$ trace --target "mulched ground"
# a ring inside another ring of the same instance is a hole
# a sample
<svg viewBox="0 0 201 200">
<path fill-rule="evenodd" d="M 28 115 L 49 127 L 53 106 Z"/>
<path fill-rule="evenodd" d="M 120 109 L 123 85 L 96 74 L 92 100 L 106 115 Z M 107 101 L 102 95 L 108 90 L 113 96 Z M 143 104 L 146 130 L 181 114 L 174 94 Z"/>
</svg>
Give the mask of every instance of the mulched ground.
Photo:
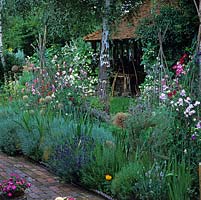
<svg viewBox="0 0 201 200">
<path fill-rule="evenodd" d="M 11 173 L 16 173 L 23 177 L 26 177 L 31 184 L 32 184 L 31 188 L 27 191 L 27 199 L 30 200 L 53 200 L 57 197 L 62 196 L 60 197 L 69 196 L 75 197 L 78 200 L 103 200 L 103 198 L 95 194 L 78 187 L 74 186 L 70 184 L 64 184 L 59 181 L 59 178 L 54 175 L 48 171 L 43 167 L 37 164 L 31 162 L 22 157 L 11 157 L 4 154 L 0 152 L 0 180 L 7 179 Z"/>
</svg>

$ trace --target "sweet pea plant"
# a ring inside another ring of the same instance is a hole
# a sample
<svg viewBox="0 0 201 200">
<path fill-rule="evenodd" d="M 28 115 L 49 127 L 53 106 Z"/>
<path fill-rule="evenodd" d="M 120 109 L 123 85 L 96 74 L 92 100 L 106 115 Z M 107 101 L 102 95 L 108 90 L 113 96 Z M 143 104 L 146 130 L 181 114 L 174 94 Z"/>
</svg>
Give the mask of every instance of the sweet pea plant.
<svg viewBox="0 0 201 200">
<path fill-rule="evenodd" d="M 199 115 L 200 103 L 195 97 L 191 95 L 191 94 L 182 84 L 182 80 L 183 76 L 187 76 L 189 71 L 190 71 L 189 62 L 186 62 L 189 56 L 185 53 L 180 59 L 172 68 L 174 70 L 175 76 L 174 74 L 174 79 L 169 79 L 169 75 L 165 75 L 161 80 L 161 91 L 159 97 L 160 100 L 162 104 L 170 105 L 178 114 L 178 115 L 184 122 L 190 133 L 191 139 L 194 140 L 198 137 L 201 132 L 201 119 Z"/>
<path fill-rule="evenodd" d="M 93 53 L 86 45 L 81 42 L 74 42 L 69 45 L 64 46 L 58 50 L 53 48 L 47 50 L 47 64 L 48 66 L 43 69 L 37 68 L 37 61 L 35 64 L 31 63 L 35 59 L 31 58 L 29 59 L 28 64 L 33 72 L 33 80 L 28 82 L 25 84 L 26 88 L 22 91 L 30 96 L 34 97 L 34 102 L 43 103 L 47 101 L 57 103 L 53 105 L 59 105 L 68 103 L 73 104 L 79 104 L 85 96 L 89 95 L 94 93 L 97 80 L 96 72 L 92 70 L 91 65 Z"/>
<path fill-rule="evenodd" d="M 0 193 L 7 196 L 8 197 L 12 197 L 16 195 L 16 193 L 24 193 L 24 192 L 26 189 L 31 187 L 31 183 L 27 182 L 27 180 L 23 178 L 22 178 L 17 174 L 11 174 L 9 179 L 1 181 L 0 184 Z"/>
</svg>

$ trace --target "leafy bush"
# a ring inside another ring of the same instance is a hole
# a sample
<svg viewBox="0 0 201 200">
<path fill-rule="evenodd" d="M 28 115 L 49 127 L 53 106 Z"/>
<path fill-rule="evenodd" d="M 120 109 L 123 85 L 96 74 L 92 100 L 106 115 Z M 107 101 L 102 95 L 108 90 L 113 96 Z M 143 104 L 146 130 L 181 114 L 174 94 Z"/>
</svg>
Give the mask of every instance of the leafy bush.
<svg viewBox="0 0 201 200">
<path fill-rule="evenodd" d="M 159 164 L 156 160 L 154 163 L 149 161 L 148 166 L 145 167 L 139 176 L 138 181 L 134 186 L 133 188 L 133 192 L 136 196 L 137 199 L 142 199 L 142 200 L 146 199 L 153 200 L 157 199 L 159 200 L 163 200 L 167 199 L 167 192 L 166 173 L 166 162 L 160 163 Z M 143 165 L 144 167 L 144 162 L 143 161 Z"/>
<path fill-rule="evenodd" d="M 190 169 L 188 165 L 186 164 L 184 160 L 180 162 L 178 162 L 175 158 L 169 165 L 167 171 L 166 179 L 168 188 L 168 198 L 172 200 L 182 199 L 184 200 L 188 200 L 190 196 L 189 196 L 191 188 L 191 184 L 192 180 Z"/>
<path fill-rule="evenodd" d="M 192 39 L 195 35 L 197 27 L 196 23 L 198 23 L 194 17 L 191 17 L 196 15 L 193 3 L 190 3 L 186 1 L 180 1 L 179 4 L 181 6 L 161 6 L 159 15 L 156 11 L 152 11 L 152 15 L 147 18 L 142 20 L 140 25 L 138 28 L 138 34 L 144 46 L 151 43 L 152 47 L 154 47 L 152 52 L 154 53 L 156 59 L 157 54 L 157 50 L 159 46 L 158 37 L 158 33 L 162 31 L 161 36 L 165 33 L 163 41 L 163 49 L 166 56 L 167 60 L 173 60 L 177 59 L 179 55 L 183 50 L 184 53 L 185 48 L 191 46 Z M 190 23 L 185 23 L 188 21 Z"/>
<path fill-rule="evenodd" d="M 134 101 L 130 98 L 124 97 L 111 97 L 110 100 L 110 112 L 113 114 L 115 114 L 119 112 L 128 112 L 130 104 Z"/>
<path fill-rule="evenodd" d="M 79 181 L 79 173 L 82 168 L 89 162 L 90 158 L 89 156 L 94 147 L 94 142 L 92 138 L 88 136 L 84 135 L 79 137 L 75 136 L 71 138 L 66 138 L 64 144 L 56 145 L 55 150 L 49 160 L 50 165 L 56 172 L 58 174 L 66 181 Z"/>
<path fill-rule="evenodd" d="M 20 132 L 20 126 L 14 121 L 18 120 L 18 115 L 17 113 L 13 113 L 13 110 L 10 110 L 6 108 L 0 110 L 0 149 L 4 152 L 10 155 L 15 155 L 21 152 L 21 146 L 20 141 L 18 135 L 19 130 Z"/>
<path fill-rule="evenodd" d="M 42 159 L 42 154 L 43 154 L 41 145 L 42 146 L 44 142 L 44 139 L 48 136 L 49 130 L 49 125 L 50 119 L 49 121 L 48 114 L 46 117 L 42 115 L 36 110 L 35 111 L 31 110 L 25 110 L 23 113 L 21 120 L 19 123 L 21 125 L 22 129 L 18 134 L 21 141 L 21 145 L 23 153 L 28 156 L 29 156 L 38 161 Z"/>
<path fill-rule="evenodd" d="M 135 194 L 133 190 L 133 188 L 135 184 L 139 179 L 141 172 L 143 169 L 143 165 L 140 163 L 136 161 L 137 162 L 132 162 L 122 168 L 115 176 L 112 182 L 111 188 L 112 192 L 117 199 L 126 200 L 135 199 Z"/>
<path fill-rule="evenodd" d="M 3 72 L 5 73 L 9 73 L 7 72 L 11 71 L 12 67 L 15 65 L 17 65 L 19 68 L 22 67 L 22 66 L 25 62 L 25 57 L 23 51 L 19 49 L 15 52 L 12 51 L 14 50 L 9 50 L 9 49 L 5 51 L 5 57 L 6 67 L 6 71 Z"/>
<path fill-rule="evenodd" d="M 101 191 L 107 192 L 108 194 L 111 193 L 111 188 L 110 190 L 111 182 L 112 181 L 106 179 L 106 175 L 109 175 L 111 178 L 114 177 L 115 173 L 119 171 L 127 162 L 125 155 L 120 147 L 116 146 L 115 145 L 112 141 L 106 141 L 103 146 L 99 144 L 100 145 L 97 144 L 94 150 L 91 155 L 90 160 L 86 166 L 81 170 L 81 182 L 86 186 L 93 189 L 97 189 Z"/>
<path fill-rule="evenodd" d="M 47 96 L 53 97 L 50 100 L 58 104 L 78 105 L 82 104 L 85 100 L 85 96 L 90 95 L 94 93 L 97 80 L 97 76 L 96 71 L 92 70 L 91 65 L 93 53 L 91 48 L 85 43 L 81 39 L 76 41 L 72 41 L 68 46 L 67 44 L 63 47 L 56 47 L 54 46 L 48 49 L 46 53 L 46 65 L 48 66 L 40 70 L 39 61 L 35 54 L 29 61 L 35 64 L 33 68 L 34 71 L 33 76 L 33 80 L 28 82 L 26 85 L 27 86 L 26 90 L 27 94 L 34 99 L 36 103 Z"/>
<path fill-rule="evenodd" d="M 132 152 L 137 148 L 141 149 L 143 151 L 147 151 L 151 153 L 155 157 L 159 156 L 164 157 L 170 155 L 168 150 L 172 143 L 174 138 L 175 123 L 175 118 L 174 113 L 164 107 L 157 108 L 157 107 L 150 108 L 148 107 L 135 107 L 131 115 L 126 122 L 127 122 L 127 130 L 124 131 L 125 133 L 118 136 L 120 142 L 129 148 L 128 150 Z M 122 138 L 126 135 L 126 138 Z"/>
</svg>

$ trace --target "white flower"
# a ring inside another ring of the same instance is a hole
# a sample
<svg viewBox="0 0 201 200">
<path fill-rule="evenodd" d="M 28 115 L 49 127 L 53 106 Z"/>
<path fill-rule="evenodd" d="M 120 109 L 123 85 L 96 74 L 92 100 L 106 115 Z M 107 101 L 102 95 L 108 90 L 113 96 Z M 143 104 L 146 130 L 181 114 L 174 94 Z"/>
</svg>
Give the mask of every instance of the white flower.
<svg viewBox="0 0 201 200">
<path fill-rule="evenodd" d="M 158 97 L 162 100 L 166 100 L 167 99 L 167 95 L 163 93 Z"/>
<path fill-rule="evenodd" d="M 193 110 L 189 112 L 189 114 L 190 116 L 196 113 L 195 110 Z"/>
<path fill-rule="evenodd" d="M 62 75 L 65 75 L 66 73 L 66 71 L 62 71 Z"/>
<path fill-rule="evenodd" d="M 201 102 L 197 101 L 194 103 L 194 106 L 200 105 L 200 103 Z"/>
<path fill-rule="evenodd" d="M 191 101 L 191 98 L 189 97 L 186 98 L 187 101 Z"/>
<path fill-rule="evenodd" d="M 178 99 L 178 104 L 179 106 L 183 106 L 183 99 L 181 98 Z"/>
<path fill-rule="evenodd" d="M 189 98 L 191 97 L 187 97 L 184 101 L 189 104 L 190 104 L 191 99 Z"/>
<path fill-rule="evenodd" d="M 164 91 L 168 89 L 168 86 L 164 85 L 163 84 L 162 89 Z"/>
<path fill-rule="evenodd" d="M 74 70 L 72 68 L 69 68 L 69 73 L 70 73 Z"/>
<path fill-rule="evenodd" d="M 62 197 L 58 197 L 54 200 L 64 200 L 64 198 Z"/>
</svg>

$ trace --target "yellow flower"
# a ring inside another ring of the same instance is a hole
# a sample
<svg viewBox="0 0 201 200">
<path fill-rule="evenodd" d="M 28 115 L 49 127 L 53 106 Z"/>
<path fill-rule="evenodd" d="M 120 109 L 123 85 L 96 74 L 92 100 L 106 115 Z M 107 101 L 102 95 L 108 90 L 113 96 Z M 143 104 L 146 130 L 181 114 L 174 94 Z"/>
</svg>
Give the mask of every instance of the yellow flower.
<svg viewBox="0 0 201 200">
<path fill-rule="evenodd" d="M 107 181 L 111 181 L 112 180 L 112 176 L 108 174 L 107 175 L 106 173 L 105 178 Z"/>
</svg>

